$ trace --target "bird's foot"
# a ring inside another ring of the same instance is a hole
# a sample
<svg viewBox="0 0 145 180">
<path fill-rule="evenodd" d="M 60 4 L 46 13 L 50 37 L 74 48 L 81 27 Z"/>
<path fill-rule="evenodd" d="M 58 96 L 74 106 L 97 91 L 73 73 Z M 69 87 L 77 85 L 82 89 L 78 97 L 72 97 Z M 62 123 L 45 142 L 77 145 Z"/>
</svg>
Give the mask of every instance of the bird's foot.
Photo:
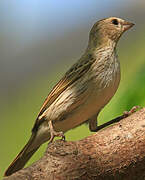
<svg viewBox="0 0 145 180">
<path fill-rule="evenodd" d="M 63 132 L 56 132 L 54 129 L 51 121 L 49 121 L 50 134 L 51 136 L 49 142 L 49 143 L 53 142 L 54 138 L 57 137 L 61 137 L 61 140 L 65 141 L 65 136 Z"/>
<path fill-rule="evenodd" d="M 123 114 L 124 118 L 129 116 L 141 108 L 140 106 L 134 106 L 130 109 L 132 110 L 126 111 L 124 111 Z"/>
<path fill-rule="evenodd" d="M 57 137 L 61 137 L 61 140 L 65 141 L 65 136 L 63 132 L 57 132 L 53 130 L 52 132 L 51 130 L 51 137 L 49 142 L 51 142 L 49 143 L 53 142 L 54 138 Z"/>
</svg>

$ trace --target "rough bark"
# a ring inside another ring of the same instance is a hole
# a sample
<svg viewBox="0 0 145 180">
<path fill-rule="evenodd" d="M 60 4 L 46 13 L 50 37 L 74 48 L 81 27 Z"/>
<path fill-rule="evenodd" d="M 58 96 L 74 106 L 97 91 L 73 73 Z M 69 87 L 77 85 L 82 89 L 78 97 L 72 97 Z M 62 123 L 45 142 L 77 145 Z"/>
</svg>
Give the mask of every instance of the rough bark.
<svg viewBox="0 0 145 180">
<path fill-rule="evenodd" d="M 141 180 L 145 179 L 145 108 L 144 108 L 128 117 L 113 125 L 101 130 L 94 134 L 82 140 L 75 142 L 63 142 L 58 140 L 49 145 L 43 157 L 39 160 L 27 168 L 23 169 L 8 177 L 3 179 L 8 180 L 72 180 L 135 180 Z"/>
</svg>

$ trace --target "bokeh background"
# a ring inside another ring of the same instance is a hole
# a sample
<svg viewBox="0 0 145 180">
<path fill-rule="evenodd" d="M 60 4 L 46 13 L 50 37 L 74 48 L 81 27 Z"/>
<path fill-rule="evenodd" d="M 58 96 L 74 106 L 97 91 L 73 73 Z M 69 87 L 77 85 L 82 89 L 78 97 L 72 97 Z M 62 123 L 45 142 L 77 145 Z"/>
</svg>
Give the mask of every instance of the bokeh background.
<svg viewBox="0 0 145 180">
<path fill-rule="evenodd" d="M 122 76 L 120 87 L 110 103 L 104 108 L 99 117 L 100 124 L 113 118 L 121 114 L 124 110 L 128 110 L 135 105 L 145 106 L 145 15 L 145 0 L 101 0 L 103 1 L 91 0 L 87 1 L 81 0 L 24 0 L 1 0 L 0 3 L 0 177 L 2 177 L 4 171 L 12 160 L 25 144 L 30 136 L 32 127 L 38 112 L 45 98 L 51 89 L 64 73 L 81 55 L 84 51 L 87 45 L 89 31 L 93 24 L 99 19 L 111 16 L 115 16 L 123 18 L 133 22 L 136 24 L 132 29 L 124 34 L 118 45 L 118 52 L 121 64 Z M 67 140 L 79 140 L 91 134 L 86 125 L 82 126 L 66 133 Z M 40 158 L 45 150 L 47 143 L 40 148 L 27 165 L 28 165 Z"/>
</svg>

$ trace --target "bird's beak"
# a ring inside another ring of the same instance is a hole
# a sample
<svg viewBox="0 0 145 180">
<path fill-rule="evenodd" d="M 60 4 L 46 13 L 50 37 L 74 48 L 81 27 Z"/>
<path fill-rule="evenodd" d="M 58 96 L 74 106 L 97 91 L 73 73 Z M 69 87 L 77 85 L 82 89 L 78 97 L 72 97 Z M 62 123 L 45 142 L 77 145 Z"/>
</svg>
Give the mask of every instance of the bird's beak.
<svg viewBox="0 0 145 180">
<path fill-rule="evenodd" d="M 122 23 L 123 31 L 125 31 L 129 29 L 133 26 L 136 25 L 130 22 L 125 21 Z"/>
</svg>

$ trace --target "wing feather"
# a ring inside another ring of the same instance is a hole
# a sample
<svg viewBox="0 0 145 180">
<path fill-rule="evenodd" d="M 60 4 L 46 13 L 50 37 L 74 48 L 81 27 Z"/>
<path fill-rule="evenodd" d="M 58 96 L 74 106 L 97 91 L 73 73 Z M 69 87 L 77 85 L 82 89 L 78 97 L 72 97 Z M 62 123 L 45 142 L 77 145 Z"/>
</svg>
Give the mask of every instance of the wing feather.
<svg viewBox="0 0 145 180">
<path fill-rule="evenodd" d="M 78 63 L 74 64 L 71 69 L 67 72 L 63 78 L 59 81 L 48 95 L 43 104 L 41 108 L 35 123 L 33 128 L 32 131 L 36 131 L 34 130 L 38 129 L 39 125 L 44 121 L 43 114 L 46 110 L 57 98 L 66 88 L 75 82 L 85 74 L 89 69 L 92 63 L 91 62 L 87 62 L 87 63 L 80 64 Z"/>
</svg>

